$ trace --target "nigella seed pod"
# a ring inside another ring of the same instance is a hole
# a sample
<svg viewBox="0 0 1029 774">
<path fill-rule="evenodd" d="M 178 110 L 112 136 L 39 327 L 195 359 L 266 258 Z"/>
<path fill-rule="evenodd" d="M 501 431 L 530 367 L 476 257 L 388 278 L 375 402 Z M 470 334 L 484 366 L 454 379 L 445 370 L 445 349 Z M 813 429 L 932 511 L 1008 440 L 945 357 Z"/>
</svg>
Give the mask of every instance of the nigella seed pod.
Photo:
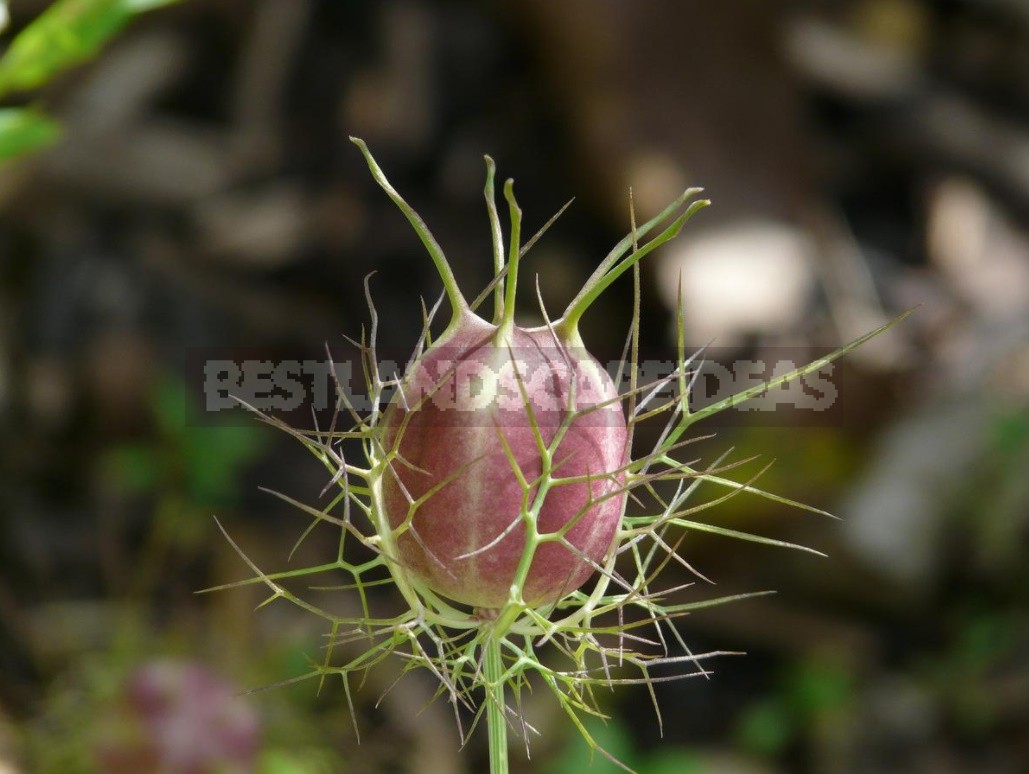
<svg viewBox="0 0 1029 774">
<path fill-rule="evenodd" d="M 552 326 L 529 329 L 494 325 L 468 312 L 446 338 L 433 345 L 413 364 L 384 416 L 384 448 L 394 456 L 383 481 L 383 500 L 390 525 L 399 532 L 397 547 L 401 564 L 431 589 L 451 599 L 482 609 L 500 608 L 510 600 L 513 584 L 527 606 L 551 604 L 579 587 L 605 562 L 624 510 L 628 433 L 618 393 L 608 373 L 577 342 L 564 342 Z M 543 540 L 527 560 L 523 579 L 518 577 L 528 537 Z"/>
<path fill-rule="evenodd" d="M 540 234 L 523 247 L 511 180 L 503 188 L 510 210 L 510 241 L 506 257 L 494 196 L 494 165 L 488 157 L 485 193 L 493 239 L 494 281 L 474 303 L 464 299 L 442 250 L 423 221 L 392 186 L 362 141 L 355 139 L 374 178 L 412 224 L 441 277 L 452 317 L 439 337 L 430 342 L 428 310 L 418 354 L 399 381 L 384 382 L 377 368 L 375 345 L 377 318 L 369 295 L 372 322 L 359 341 L 371 408 L 362 414 L 338 383 L 338 411 L 329 428 L 295 429 L 258 411 L 261 418 L 296 437 L 328 469 L 333 496 L 312 507 L 278 494 L 313 520 L 300 539 L 329 524 L 340 533 L 335 561 L 265 574 L 234 545 L 257 576 L 251 581 L 268 587 L 270 601 L 284 599 L 326 620 L 331 628 L 313 677 L 341 676 L 349 703 L 351 678 L 395 653 L 409 668 L 429 668 L 451 703 L 486 715 L 492 773 L 507 772 L 507 727 L 520 727 L 527 744 L 532 729 L 521 715 L 523 690 L 542 683 L 576 725 L 591 748 L 602 751 L 581 722 L 584 714 L 603 715 L 595 690 L 624 682 L 652 683 L 652 669 L 679 668 L 679 677 L 711 674 L 703 663 L 723 653 L 688 651 L 675 623 L 693 611 L 753 594 L 679 601 L 684 584 L 668 588 L 659 576 L 673 562 L 694 571 L 676 550 L 686 532 L 701 532 L 808 551 L 806 547 L 705 522 L 700 514 L 728 498 L 742 493 L 825 513 L 785 498 L 724 476 L 723 457 L 702 467 L 677 459 L 695 423 L 821 368 L 902 320 L 906 314 L 811 364 L 692 411 L 687 399 L 696 364 L 686 353 L 680 318 L 674 370 L 652 384 L 638 384 L 639 261 L 676 236 L 707 200 L 690 200 L 700 189 L 689 189 L 655 216 L 618 242 L 558 317 L 540 308 L 546 324 L 532 329 L 514 325 L 519 258 Z M 577 325 L 594 301 L 627 271 L 634 271 L 633 322 L 625 366 L 630 388 L 621 396 L 607 372 L 584 348 Z M 356 591 L 361 610 L 342 615 L 294 592 L 289 584 L 325 575 L 333 580 L 312 588 Z M 663 416 L 665 424 L 651 452 L 631 458 L 632 433 L 640 422 Z M 407 606 L 384 614 L 368 589 L 391 582 Z M 368 465 L 355 464 L 344 441 L 360 443 Z M 373 556 L 354 563 L 348 546 L 355 540 Z M 494 312 L 489 321 L 475 312 L 492 291 Z M 637 672 L 636 679 L 613 676 L 612 663 Z M 340 656 L 359 641 L 368 641 L 364 654 Z M 553 642 L 560 667 L 540 652 Z M 630 491 L 638 505 L 630 516 L 623 513 Z M 396 388 L 385 410 L 380 410 L 386 388 Z M 643 625 L 657 635 L 639 636 Z"/>
</svg>

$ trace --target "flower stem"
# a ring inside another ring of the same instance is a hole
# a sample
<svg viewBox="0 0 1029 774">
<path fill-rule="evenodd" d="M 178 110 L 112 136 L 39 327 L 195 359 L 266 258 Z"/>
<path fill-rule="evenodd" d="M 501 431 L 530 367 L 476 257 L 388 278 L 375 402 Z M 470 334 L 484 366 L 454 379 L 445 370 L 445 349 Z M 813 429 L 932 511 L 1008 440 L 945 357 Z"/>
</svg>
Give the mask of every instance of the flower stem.
<svg viewBox="0 0 1029 774">
<path fill-rule="evenodd" d="M 486 688 L 489 694 L 486 698 L 487 706 L 487 720 L 489 744 L 490 774 L 508 774 L 507 730 L 505 712 L 505 691 L 503 679 L 503 665 L 498 638 L 490 636 L 485 644 L 484 663 Z"/>
</svg>

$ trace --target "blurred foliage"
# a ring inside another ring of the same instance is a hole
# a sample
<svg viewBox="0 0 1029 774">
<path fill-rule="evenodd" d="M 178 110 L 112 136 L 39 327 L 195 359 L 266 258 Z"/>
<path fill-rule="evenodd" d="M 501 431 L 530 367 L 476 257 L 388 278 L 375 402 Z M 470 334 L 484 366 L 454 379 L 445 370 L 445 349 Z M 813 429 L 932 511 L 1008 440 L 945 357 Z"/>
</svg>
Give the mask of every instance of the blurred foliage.
<svg viewBox="0 0 1029 774">
<path fill-rule="evenodd" d="M 43 774 L 106 774 L 107 770 L 98 763 L 98 754 L 105 746 L 131 741 L 136 731 L 118 721 L 134 676 L 159 664 L 179 664 L 202 670 L 214 681 L 224 681 L 226 672 L 209 662 L 196 661 L 191 652 L 197 649 L 196 643 L 181 643 L 161 630 L 144 636 L 142 622 L 122 620 L 122 637 L 108 649 L 83 653 L 71 662 L 41 699 L 37 715 L 23 730 L 23 744 L 32 772 Z M 338 753 L 327 746 L 325 741 L 332 738 L 331 715 L 322 721 L 312 721 L 318 710 L 310 690 L 281 690 L 260 694 L 260 701 L 239 692 L 239 682 L 233 689 L 241 710 L 257 712 L 261 719 L 256 774 L 333 774 L 340 771 Z M 244 686 L 281 676 L 287 654 L 278 652 L 263 662 L 247 664 Z M 169 621 L 169 627 L 182 626 L 181 622 Z M 217 768 L 218 773 L 238 770 Z M 207 741 L 217 743 L 217 736 Z"/>
<path fill-rule="evenodd" d="M 959 605 L 959 613 L 950 625 L 950 635 L 939 652 L 914 668 L 940 700 L 951 726 L 958 736 L 967 740 L 982 740 L 995 731 L 1007 711 L 998 698 L 1009 692 L 1013 675 L 1009 675 L 1009 666 L 1016 663 L 1029 639 L 1029 618 L 1024 613 L 998 610 L 987 600 L 969 597 Z"/>
<path fill-rule="evenodd" d="M 777 689 L 755 702 L 741 713 L 736 730 L 737 742 L 743 750 L 762 757 L 775 758 L 783 755 L 793 745 L 801 743 L 811 734 L 811 730 L 845 709 L 855 701 L 855 681 L 849 670 L 841 665 L 824 659 L 810 659 L 787 665 L 780 676 Z"/>
<path fill-rule="evenodd" d="M 704 774 L 714 770 L 704 765 L 702 757 L 688 749 L 677 749 L 664 746 L 655 752 L 645 752 L 635 747 L 629 730 L 616 717 L 604 722 L 597 719 L 586 723 L 587 730 L 600 747 L 623 764 L 638 772 L 646 774 Z M 623 767 L 598 752 L 592 753 L 587 745 L 577 736 L 573 735 L 562 754 L 547 769 L 548 774 L 613 774 L 626 771 Z"/>
<path fill-rule="evenodd" d="M 60 133 L 59 124 L 34 108 L 1 108 L 0 113 L 0 160 L 9 159 L 36 150 L 41 149 L 56 141 Z"/>
<path fill-rule="evenodd" d="M 147 601 L 162 593 L 168 582 L 210 537 L 212 507 L 230 508 L 239 502 L 243 470 L 266 452 L 269 432 L 259 425 L 231 426 L 194 426 L 187 421 L 190 397 L 181 378 L 167 373 L 154 381 L 149 400 L 153 433 L 144 441 L 113 445 L 102 454 L 99 467 L 107 487 L 123 497 L 143 498 L 152 503 L 142 539 L 121 536 L 135 556 L 128 576 L 110 598 L 96 605 L 71 601 L 42 620 L 54 650 L 48 669 L 60 672 L 39 702 L 38 716 L 25 728 L 24 748 L 33 771 L 90 774 L 98 771 L 97 746 L 121 739 L 113 720 L 133 672 L 165 659 L 195 659 L 198 652 L 221 648 L 238 634 L 225 630 L 235 624 L 216 615 L 198 632 L 189 609 L 174 605 L 164 610 L 159 624 L 151 620 Z M 325 733 L 306 722 L 315 698 L 309 690 L 278 691 L 260 705 L 266 728 L 256 770 L 262 774 L 329 774 L 334 754 L 324 748 Z M 306 668 L 303 655 L 313 644 L 286 635 L 262 662 L 234 660 L 230 669 L 252 685 L 262 685 Z M 104 620 L 97 631 L 76 626 L 79 617 Z"/>
<path fill-rule="evenodd" d="M 172 3 L 178 0 L 58 0 L 20 32 L 9 45 L 0 60 L 0 100 L 13 92 L 21 92 L 37 89 L 62 72 L 92 59 L 136 14 Z M 46 147 L 59 137 L 58 124 L 35 108 L 6 108 L 0 111 L 0 162 Z"/>
<path fill-rule="evenodd" d="M 235 505 L 239 496 L 239 475 L 242 468 L 260 457 L 266 450 L 269 436 L 266 429 L 256 423 L 249 425 L 216 424 L 212 425 L 193 425 L 186 421 L 189 396 L 181 379 L 169 375 L 158 382 L 151 395 L 152 412 L 157 430 L 156 436 L 144 443 L 126 443 L 115 446 L 107 452 L 104 467 L 109 478 L 125 493 L 175 493 L 198 505 Z"/>
<path fill-rule="evenodd" d="M 1007 568 L 1006 574 L 1020 573 L 1021 578 L 1009 578 L 1022 588 L 1023 592 L 1029 593 L 1029 578 L 1026 574 L 1020 531 L 1023 527 L 1021 515 L 1029 505 L 1029 478 L 1025 475 L 1029 467 L 1029 412 L 1021 408 L 1005 407 L 997 411 L 990 427 L 991 443 L 986 458 L 975 475 L 977 481 L 973 491 L 992 493 L 985 504 L 974 494 L 968 508 L 968 519 L 976 537 L 977 560 L 984 565 L 995 568 Z"/>
</svg>

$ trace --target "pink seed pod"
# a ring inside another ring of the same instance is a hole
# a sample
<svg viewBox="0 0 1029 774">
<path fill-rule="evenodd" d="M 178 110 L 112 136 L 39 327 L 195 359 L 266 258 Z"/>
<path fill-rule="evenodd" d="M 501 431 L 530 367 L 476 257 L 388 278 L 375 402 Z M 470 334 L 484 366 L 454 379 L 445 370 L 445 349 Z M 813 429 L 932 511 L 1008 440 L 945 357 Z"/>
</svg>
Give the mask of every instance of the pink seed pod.
<svg viewBox="0 0 1029 774">
<path fill-rule="evenodd" d="M 401 380 L 384 382 L 378 371 L 375 341 L 378 319 L 367 288 L 372 324 L 359 343 L 371 410 L 364 413 L 339 382 L 336 413 L 329 428 L 297 429 L 259 411 L 260 418 L 300 440 L 333 475 L 324 493 L 339 488 L 332 499 L 316 508 L 275 493 L 313 520 L 300 541 L 325 522 L 341 530 L 335 562 L 265 574 L 233 543 L 256 577 L 239 583 L 262 583 L 271 593 L 331 623 L 327 645 L 308 677 L 342 677 L 350 704 L 349 680 L 392 653 L 403 658 L 406 669 L 426 667 L 439 679 L 439 694 L 487 719 L 491 772 L 507 772 L 507 727 L 520 727 L 527 746 L 534 730 L 520 715 L 524 690 L 542 682 L 592 747 L 627 770 L 591 737 L 581 719 L 604 713 L 594 694 L 627 681 L 653 686 L 653 670 L 672 668 L 682 677 L 711 674 L 704 663 L 724 652 L 689 652 L 676 624 L 695 610 L 753 596 L 745 593 L 680 602 L 681 585 L 668 588 L 659 577 L 670 562 L 696 573 L 678 553 L 683 534 L 699 532 L 820 554 L 805 546 L 708 523 L 699 514 L 731 497 L 744 494 L 816 512 L 825 512 L 755 487 L 756 476 L 743 483 L 725 477 L 724 456 L 703 466 L 677 459 L 694 424 L 776 387 L 816 372 L 904 319 L 910 311 L 812 363 L 694 410 L 688 403 L 690 383 L 697 373 L 679 317 L 674 370 L 653 382 L 639 384 L 640 261 L 676 237 L 691 218 L 710 203 L 689 188 L 651 219 L 639 224 L 630 206 L 631 231 L 610 250 L 559 316 L 540 307 L 546 325 L 525 329 L 514 324 L 519 259 L 548 226 L 522 245 L 520 212 L 509 179 L 503 189 L 511 213 L 507 254 L 494 194 L 494 163 L 487 156 L 485 196 L 493 240 L 494 280 L 471 304 L 464 297 L 444 254 L 423 220 L 392 186 L 362 140 L 354 138 L 374 178 L 410 222 L 437 269 L 452 316 L 439 338 L 430 342 L 428 317 L 419 351 Z M 577 325 L 598 298 L 630 270 L 634 280 L 632 325 L 623 363 L 630 387 L 622 397 L 608 374 L 584 348 Z M 291 590 L 290 583 L 323 575 L 337 588 L 357 590 L 361 610 L 343 615 Z M 665 423 L 651 451 L 630 457 L 634 429 L 657 416 Z M 379 613 L 369 587 L 393 584 L 407 606 Z M 367 640 L 367 651 L 340 664 L 339 648 Z M 343 546 L 355 540 L 374 555 L 354 563 Z M 360 441 L 368 466 L 353 463 L 344 441 Z M 475 312 L 492 293 L 494 312 L 488 320 Z M 379 411 L 385 388 L 396 388 L 385 410 Z M 540 650 L 552 644 L 562 669 Z M 636 632 L 643 625 L 656 629 L 656 640 Z M 624 514 L 629 492 L 639 508 Z M 622 678 L 625 669 L 638 671 L 638 678 Z"/>
<path fill-rule="evenodd" d="M 521 245 L 521 214 L 509 179 L 504 186 L 511 226 L 507 258 L 494 198 L 494 164 L 488 157 L 485 196 L 493 234 L 494 262 L 494 315 L 490 322 L 476 315 L 460 290 L 442 250 L 419 216 L 392 187 L 362 141 L 352 138 L 361 150 L 376 181 L 404 213 L 428 251 L 443 282 L 452 317 L 441 337 L 414 362 L 374 431 L 371 510 L 376 522 L 376 544 L 413 609 L 421 609 L 426 592 L 470 606 L 478 617 L 501 616 L 496 628 L 500 633 L 528 609 L 549 607 L 577 589 L 613 557 L 628 493 L 630 433 L 616 387 L 599 363 L 584 349 L 577 327 L 582 315 L 610 285 L 654 249 L 675 236 L 705 201 L 694 201 L 654 239 L 641 246 L 635 241 L 682 207 L 699 189 L 687 190 L 660 214 L 617 244 L 554 323 L 527 330 L 513 324 Z M 458 623 L 449 610 L 447 620 Z"/>
<path fill-rule="evenodd" d="M 383 482 L 383 501 L 390 526 L 399 532 L 397 549 L 404 568 L 440 595 L 482 609 L 496 609 L 513 600 L 535 607 L 552 603 L 581 586 L 606 561 L 626 503 L 624 467 L 628 456 L 628 432 L 618 393 L 609 375 L 582 347 L 564 343 L 551 326 L 529 329 L 493 325 L 468 312 L 443 340 L 432 346 L 413 364 L 384 416 L 384 448 L 394 456 Z M 527 535 L 544 540 L 526 557 Z M 517 575 L 525 556 L 528 572 L 521 579 Z"/>
</svg>

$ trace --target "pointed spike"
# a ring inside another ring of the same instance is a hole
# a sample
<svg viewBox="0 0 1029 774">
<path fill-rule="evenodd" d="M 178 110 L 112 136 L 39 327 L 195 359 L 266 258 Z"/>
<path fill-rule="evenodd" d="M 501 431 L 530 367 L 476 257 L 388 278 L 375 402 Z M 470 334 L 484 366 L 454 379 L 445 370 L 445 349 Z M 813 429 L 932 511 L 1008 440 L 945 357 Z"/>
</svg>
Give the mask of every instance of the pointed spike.
<svg viewBox="0 0 1029 774">
<path fill-rule="evenodd" d="M 523 256 L 535 245 L 538 240 L 542 238 L 549 229 L 564 213 L 574 202 L 574 198 L 570 199 L 550 218 L 544 224 L 524 245 L 519 253 Z"/>
<path fill-rule="evenodd" d="M 763 382 L 696 411 L 682 418 L 676 428 L 668 437 L 668 441 L 675 443 L 690 425 L 709 416 L 768 392 L 796 379 L 818 371 L 873 338 L 882 334 L 907 319 L 919 307 L 915 307 L 904 312 L 885 324 L 855 339 L 825 356 L 781 376 Z"/>
</svg>

